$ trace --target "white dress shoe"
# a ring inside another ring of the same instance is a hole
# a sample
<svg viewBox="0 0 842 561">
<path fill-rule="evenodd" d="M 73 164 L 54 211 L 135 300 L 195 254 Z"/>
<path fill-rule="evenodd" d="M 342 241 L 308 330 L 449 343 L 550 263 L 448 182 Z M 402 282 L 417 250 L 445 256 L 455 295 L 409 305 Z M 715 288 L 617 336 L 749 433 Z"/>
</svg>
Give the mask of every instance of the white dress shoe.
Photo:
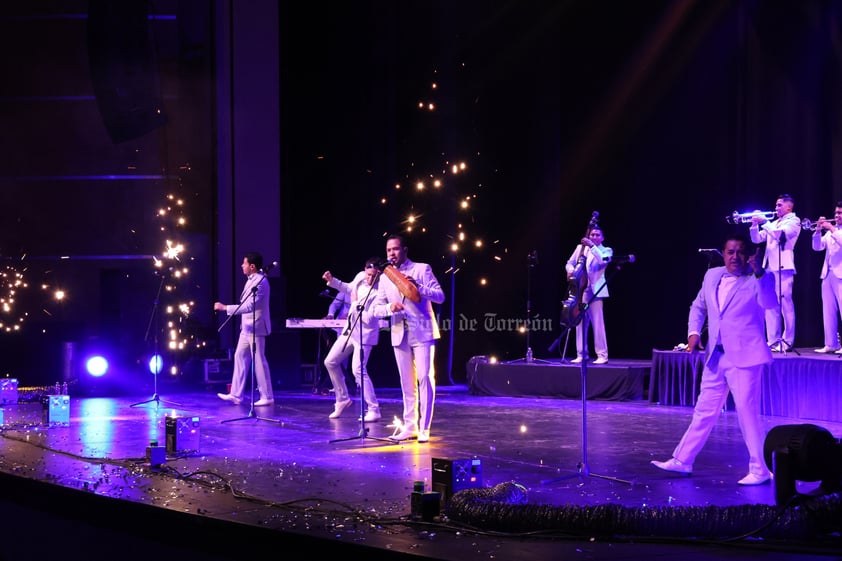
<svg viewBox="0 0 842 561">
<path fill-rule="evenodd" d="M 582 358 L 580 357 L 578 357 L 572 360 L 571 361 L 572 364 L 578 364 L 582 362 Z"/>
<path fill-rule="evenodd" d="M 217 395 L 220 399 L 234 403 L 235 405 L 239 405 L 241 403 L 241 399 L 231 394 L 226 394 L 218 393 Z"/>
<path fill-rule="evenodd" d="M 826 354 L 835 353 L 839 351 L 840 351 L 840 349 L 828 347 L 829 346 L 825 346 L 819 349 L 815 349 L 814 352 L 822 354 Z"/>
<path fill-rule="evenodd" d="M 609 363 L 607 358 L 599 357 L 601 358 L 597 358 L 593 363 L 593 364 L 597 365 Z"/>
<path fill-rule="evenodd" d="M 756 474 L 750 473 L 737 482 L 738 484 L 748 486 L 756 485 L 760 485 L 768 482 L 771 478 L 771 474 L 758 475 Z"/>
<path fill-rule="evenodd" d="M 389 439 L 396 442 L 403 441 L 416 437 L 416 432 L 415 427 L 411 426 L 406 426 L 397 434 L 390 436 Z"/>
<path fill-rule="evenodd" d="M 382 418 L 381 413 L 377 410 L 368 410 L 363 418 L 364 422 L 374 422 L 379 420 Z"/>
<path fill-rule="evenodd" d="M 340 401 L 335 403 L 334 410 L 329 416 L 330 419 L 338 418 L 347 407 L 351 405 L 352 401 L 350 398 L 344 401 Z"/>
<path fill-rule="evenodd" d="M 430 438 L 429 431 L 420 430 L 418 433 L 417 440 L 420 443 L 424 443 L 429 442 Z"/>
<path fill-rule="evenodd" d="M 686 464 L 674 458 L 662 462 L 653 460 L 651 464 L 660 469 L 667 471 L 689 475 L 692 473 L 692 464 Z"/>
<path fill-rule="evenodd" d="M 273 405 L 274 403 L 274 399 L 270 399 L 262 398 L 254 403 L 254 406 L 266 406 Z"/>
</svg>

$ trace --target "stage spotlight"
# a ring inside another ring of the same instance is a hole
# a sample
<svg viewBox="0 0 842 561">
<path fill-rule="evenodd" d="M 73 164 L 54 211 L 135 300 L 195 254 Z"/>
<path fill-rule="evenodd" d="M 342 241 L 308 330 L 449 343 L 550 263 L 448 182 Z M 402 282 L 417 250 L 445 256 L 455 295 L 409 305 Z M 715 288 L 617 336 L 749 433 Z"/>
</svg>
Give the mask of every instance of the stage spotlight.
<svg viewBox="0 0 842 561">
<path fill-rule="evenodd" d="M 800 495 L 796 490 L 796 481 L 809 482 L 821 481 L 820 485 L 813 494 L 828 494 L 842 490 L 842 446 L 827 429 L 811 424 L 781 425 L 769 430 L 764 443 L 764 458 L 767 465 L 774 475 L 776 505 L 788 504 L 793 498 Z"/>
<path fill-rule="evenodd" d="M 150 359 L 148 363 L 149 372 L 154 375 L 160 374 L 163 366 L 163 359 L 161 355 L 155 353 Z"/>
<path fill-rule="evenodd" d="M 88 357 L 85 363 L 85 371 L 91 376 L 96 378 L 104 376 L 107 373 L 109 365 L 107 359 L 100 355 Z"/>
</svg>

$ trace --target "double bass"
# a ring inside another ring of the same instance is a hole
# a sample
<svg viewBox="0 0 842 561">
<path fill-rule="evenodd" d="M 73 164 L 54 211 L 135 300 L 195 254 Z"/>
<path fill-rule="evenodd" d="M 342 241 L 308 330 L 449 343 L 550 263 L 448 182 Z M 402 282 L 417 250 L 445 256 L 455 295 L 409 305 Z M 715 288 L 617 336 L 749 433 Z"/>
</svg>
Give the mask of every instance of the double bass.
<svg viewBox="0 0 842 561">
<path fill-rule="evenodd" d="M 587 249 L 584 245 L 579 255 L 573 271 L 568 279 L 567 294 L 566 299 L 562 301 L 562 307 L 560 321 L 561 325 L 567 329 L 571 329 L 577 326 L 581 320 L 581 316 L 584 309 L 583 295 L 588 285 L 588 278 L 586 270 Z M 593 211 L 585 236 L 589 236 L 591 230 L 598 227 L 599 212 Z"/>
</svg>

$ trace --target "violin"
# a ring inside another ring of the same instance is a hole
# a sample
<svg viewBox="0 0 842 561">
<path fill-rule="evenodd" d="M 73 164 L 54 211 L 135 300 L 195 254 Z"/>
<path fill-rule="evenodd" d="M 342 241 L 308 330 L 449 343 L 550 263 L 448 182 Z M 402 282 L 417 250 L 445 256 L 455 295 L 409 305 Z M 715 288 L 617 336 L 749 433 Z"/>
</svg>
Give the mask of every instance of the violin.
<svg viewBox="0 0 842 561">
<path fill-rule="evenodd" d="M 582 250 L 579 255 L 573 271 L 568 279 L 567 294 L 566 299 L 562 301 L 562 308 L 560 322 L 563 327 L 570 329 L 578 325 L 581 320 L 581 316 L 584 309 L 583 296 L 588 284 L 588 277 L 586 271 L 587 247 L 583 246 Z M 586 232 L 586 238 L 592 229 L 598 227 L 598 221 L 599 213 L 594 210 Z"/>
</svg>

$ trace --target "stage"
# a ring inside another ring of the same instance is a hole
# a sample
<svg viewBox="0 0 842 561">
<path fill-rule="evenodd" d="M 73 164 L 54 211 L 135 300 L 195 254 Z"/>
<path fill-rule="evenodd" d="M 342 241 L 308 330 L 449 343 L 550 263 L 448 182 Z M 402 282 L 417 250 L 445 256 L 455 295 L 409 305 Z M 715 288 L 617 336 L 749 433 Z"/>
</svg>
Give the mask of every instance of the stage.
<svg viewBox="0 0 842 561">
<path fill-rule="evenodd" d="M 478 395 L 524 397 L 551 397 L 567 399 L 581 399 L 582 380 L 584 376 L 589 400 L 630 401 L 644 399 L 664 405 L 693 406 L 698 395 L 704 354 L 669 350 L 652 350 L 652 361 L 624 359 L 613 359 L 602 365 L 587 364 L 584 368 L 567 360 L 536 360 L 530 363 L 519 361 L 508 363 L 493 362 L 484 357 L 473 357 L 467 366 L 467 380 L 471 393 Z M 764 369 L 760 409 L 765 415 L 842 423 L 842 355 L 818 355 L 811 349 L 797 349 L 793 352 L 773 354 L 773 363 Z"/>
<path fill-rule="evenodd" d="M 572 364 L 568 361 L 559 359 L 549 360 L 538 359 L 531 362 L 520 361 L 508 363 L 491 362 L 482 357 L 474 357 L 468 364 L 468 384 L 471 392 L 477 395 L 527 397 L 555 397 L 569 399 L 581 399 L 583 376 L 586 384 L 588 399 L 622 401 L 643 399 L 645 386 L 651 367 L 651 361 L 633 360 L 612 360 L 607 364 L 600 365 L 584 364 Z"/>
<path fill-rule="evenodd" d="M 691 561 L 711 558 L 736 559 L 762 555 L 764 559 L 821 558 L 840 552 L 839 534 L 792 522 L 793 506 L 776 505 L 773 484 L 742 488 L 735 483 L 746 473 L 747 459 L 734 412 L 725 411 L 689 477 L 659 471 L 648 462 L 668 458 L 690 419 L 690 407 L 657 404 L 645 399 L 621 401 L 475 395 L 465 386 L 439 386 L 430 443 L 389 442 L 394 417 L 400 415 L 400 391 L 395 388 L 376 388 L 384 417 L 363 434 L 355 409 L 332 421 L 333 397 L 314 394 L 310 388 L 277 391 L 275 405 L 254 410 L 217 399 L 214 388 L 185 388 L 163 387 L 157 401 L 148 402 L 149 393 L 120 398 L 70 396 L 68 426 L 45 426 L 41 402 L 6 404 L 0 450 L 0 494 L 6 535 L 2 559 L 146 559 L 163 557 L 206 561 L 238 559 L 263 551 L 286 558 L 344 555 L 374 559 L 606 559 L 678 557 Z M 423 481 L 425 490 L 452 493 L 430 519 L 413 519 L 411 497 L 415 481 Z M 803 423 L 800 419 L 764 416 L 766 428 Z M 160 447 L 147 457 L 150 440 L 165 446 L 175 437 L 160 466 Z M 837 438 L 842 434 L 841 423 L 820 423 Z M 799 493 L 814 490 L 816 483 L 799 485 Z M 453 467 L 453 473 L 443 475 L 442 465 Z M 711 518 L 716 511 L 724 514 L 715 524 Z M 600 517 L 612 512 L 610 523 Z"/>
</svg>

